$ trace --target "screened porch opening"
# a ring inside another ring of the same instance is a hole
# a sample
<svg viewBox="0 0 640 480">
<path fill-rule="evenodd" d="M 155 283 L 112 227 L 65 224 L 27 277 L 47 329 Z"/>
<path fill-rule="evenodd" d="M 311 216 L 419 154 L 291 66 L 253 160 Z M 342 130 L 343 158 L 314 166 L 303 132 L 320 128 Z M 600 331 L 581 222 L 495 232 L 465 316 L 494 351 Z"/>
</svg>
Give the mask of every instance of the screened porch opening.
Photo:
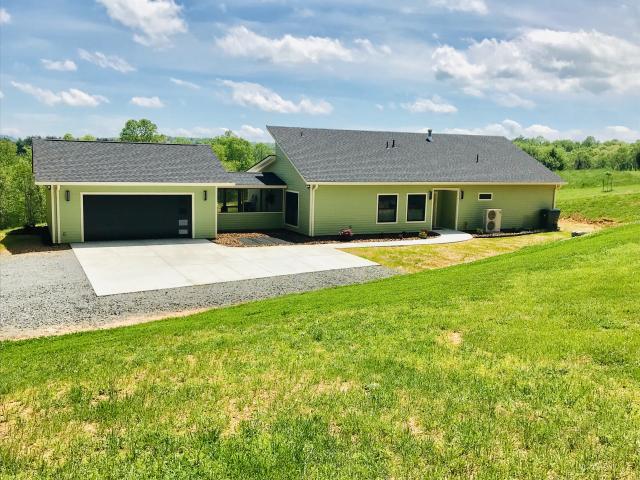
<svg viewBox="0 0 640 480">
<path fill-rule="evenodd" d="M 263 188 L 257 189 L 240 189 L 218 188 L 218 213 L 239 213 L 272 212 L 282 212 L 283 206 L 283 189 L 267 189 Z"/>
</svg>

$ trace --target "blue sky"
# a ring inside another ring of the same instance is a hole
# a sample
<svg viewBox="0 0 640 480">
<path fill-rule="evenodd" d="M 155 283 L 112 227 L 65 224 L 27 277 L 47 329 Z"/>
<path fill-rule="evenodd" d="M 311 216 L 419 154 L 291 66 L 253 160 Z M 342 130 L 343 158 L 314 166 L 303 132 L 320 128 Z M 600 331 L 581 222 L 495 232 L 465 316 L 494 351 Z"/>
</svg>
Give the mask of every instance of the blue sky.
<svg viewBox="0 0 640 480">
<path fill-rule="evenodd" d="M 244 0 L 223 2 L 208 0 L 12 0 L 2 2 L 0 13 L 0 133 L 13 136 L 61 134 L 115 136 L 128 118 L 151 118 L 167 135 L 212 136 L 229 129 L 253 141 L 268 140 L 266 124 L 365 129 L 482 133 L 583 139 L 586 135 L 627 140 L 640 139 L 640 2 L 636 0 L 609 1 L 567 0 L 514 2 L 505 0 L 320 1 Z"/>
</svg>

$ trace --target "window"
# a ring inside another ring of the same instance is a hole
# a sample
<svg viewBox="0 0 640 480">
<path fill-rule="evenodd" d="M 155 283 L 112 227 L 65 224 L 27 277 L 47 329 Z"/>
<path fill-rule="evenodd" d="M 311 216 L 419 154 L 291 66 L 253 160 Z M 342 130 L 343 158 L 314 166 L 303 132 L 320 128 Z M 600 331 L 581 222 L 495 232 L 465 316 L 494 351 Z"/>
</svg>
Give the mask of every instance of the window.
<svg viewBox="0 0 640 480">
<path fill-rule="evenodd" d="M 397 223 L 397 214 L 398 194 L 378 194 L 377 217 L 377 223 Z"/>
<path fill-rule="evenodd" d="M 408 194 L 407 199 L 407 215 L 406 222 L 422 222 L 426 221 L 426 208 L 427 194 Z"/>
<path fill-rule="evenodd" d="M 478 196 L 478 200 L 481 201 L 489 201 L 493 199 L 493 194 L 491 193 L 479 193 Z"/>
<path fill-rule="evenodd" d="M 221 189 L 218 189 L 218 213 L 225 213 L 267 212 L 282 212 L 282 208 L 283 196 L 282 189 Z"/>
<path fill-rule="evenodd" d="M 286 199 L 285 204 L 285 224 L 292 226 L 298 226 L 298 193 L 293 191 L 286 191 L 285 196 Z"/>
</svg>

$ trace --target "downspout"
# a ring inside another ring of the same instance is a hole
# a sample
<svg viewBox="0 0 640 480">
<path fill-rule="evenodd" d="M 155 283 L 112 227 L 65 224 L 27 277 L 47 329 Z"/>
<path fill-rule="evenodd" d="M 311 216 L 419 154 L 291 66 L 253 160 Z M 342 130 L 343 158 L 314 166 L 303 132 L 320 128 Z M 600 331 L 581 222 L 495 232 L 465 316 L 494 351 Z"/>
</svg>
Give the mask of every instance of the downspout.
<svg viewBox="0 0 640 480">
<path fill-rule="evenodd" d="M 559 189 L 559 185 L 554 186 L 552 208 L 555 209 L 556 209 L 556 204 L 557 190 Z"/>
<path fill-rule="evenodd" d="M 51 219 L 51 224 L 49 225 L 52 239 L 52 243 L 55 244 L 56 242 L 56 208 L 54 200 L 54 196 L 55 186 L 50 184 L 50 193 Z"/>
<path fill-rule="evenodd" d="M 315 192 L 319 186 L 316 184 L 310 184 L 310 217 L 309 221 L 310 229 L 310 236 L 313 237 L 315 236 Z"/>
<path fill-rule="evenodd" d="M 55 243 L 61 243 L 61 238 L 60 217 L 60 194 L 59 196 L 60 188 L 60 184 L 56 185 L 56 215 L 57 233 L 56 238 L 57 242 Z"/>
</svg>

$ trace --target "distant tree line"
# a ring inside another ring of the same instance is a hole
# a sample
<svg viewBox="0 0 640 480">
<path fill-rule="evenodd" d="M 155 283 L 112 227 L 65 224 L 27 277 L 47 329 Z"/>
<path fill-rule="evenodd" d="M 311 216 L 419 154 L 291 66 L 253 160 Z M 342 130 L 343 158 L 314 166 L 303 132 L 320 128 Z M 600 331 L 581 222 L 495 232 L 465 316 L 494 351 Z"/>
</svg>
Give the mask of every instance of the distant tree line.
<svg viewBox="0 0 640 480">
<path fill-rule="evenodd" d="M 513 142 L 519 147 L 552 170 L 583 169 L 640 170 L 640 139 L 634 143 L 628 143 L 616 140 L 601 142 L 590 136 L 581 142 L 569 140 L 548 141 L 541 137 L 533 138 L 518 137 Z"/>
</svg>

